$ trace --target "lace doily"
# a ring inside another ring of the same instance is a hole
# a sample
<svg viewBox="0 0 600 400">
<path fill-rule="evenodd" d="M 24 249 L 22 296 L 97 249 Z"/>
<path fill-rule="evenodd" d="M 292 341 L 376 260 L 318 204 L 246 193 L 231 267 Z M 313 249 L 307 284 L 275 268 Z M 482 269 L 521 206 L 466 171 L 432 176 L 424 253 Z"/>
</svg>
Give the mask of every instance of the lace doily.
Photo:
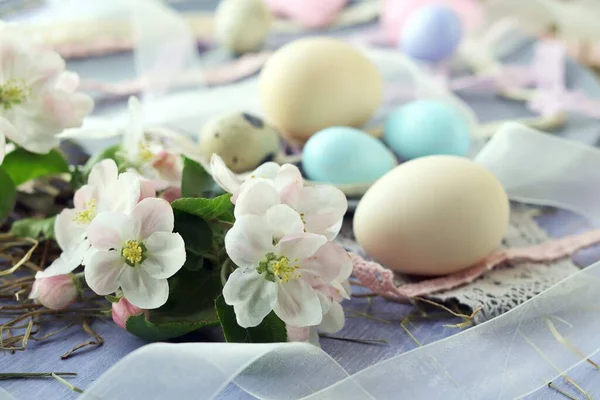
<svg viewBox="0 0 600 400">
<path fill-rule="evenodd" d="M 429 299 L 449 305 L 456 306 L 462 310 L 469 311 L 480 309 L 474 316 L 474 323 L 480 323 L 506 312 L 550 287 L 579 270 L 577 266 L 568 258 L 564 258 L 558 261 L 549 263 L 506 262 L 473 281 L 457 288 L 425 296 Z M 533 218 L 532 208 L 518 204 L 512 206 L 509 228 L 503 241 L 503 247 L 507 248 L 531 246 L 549 241 L 549 237 Z M 351 221 L 346 221 L 336 241 L 348 250 L 368 259 L 368 256 L 357 243 L 353 235 Z M 394 277 L 394 283 L 399 286 L 409 283 L 420 282 L 417 278 L 396 273 Z"/>
</svg>

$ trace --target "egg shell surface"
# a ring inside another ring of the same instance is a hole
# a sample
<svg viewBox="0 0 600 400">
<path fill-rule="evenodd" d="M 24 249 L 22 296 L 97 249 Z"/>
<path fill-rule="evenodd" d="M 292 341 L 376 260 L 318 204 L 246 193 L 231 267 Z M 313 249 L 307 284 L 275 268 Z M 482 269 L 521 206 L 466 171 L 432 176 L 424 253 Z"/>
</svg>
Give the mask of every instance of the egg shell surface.
<svg viewBox="0 0 600 400">
<path fill-rule="evenodd" d="M 297 143 L 303 143 L 312 135 L 322 129 L 334 126 L 360 127 L 372 117 L 382 101 L 383 93 L 383 81 L 379 68 L 360 51 L 350 44 L 338 39 L 323 37 L 311 37 L 297 40 L 286 45 L 273 54 L 262 69 L 259 80 L 259 96 L 267 121 L 289 139 Z"/>
<path fill-rule="evenodd" d="M 198 136 L 198 146 L 199 152 L 205 159 L 209 159 L 215 153 L 221 156 L 228 168 L 237 173 L 245 172 L 255 169 L 263 161 L 270 156 L 275 156 L 280 150 L 280 138 L 276 131 L 269 126 L 259 117 L 244 112 L 230 112 L 216 115 L 207 122 Z"/>
<path fill-rule="evenodd" d="M 303 159 L 302 164 L 305 173 L 310 180 L 335 184 L 358 184 L 374 182 L 392 169 L 397 163 L 395 158 L 382 142 L 363 131 L 354 128 L 344 127 L 331 127 L 318 132 L 309 139 L 303 149 Z"/>
<path fill-rule="evenodd" d="M 390 114 L 386 120 L 383 139 L 402 160 L 409 160 L 430 155 L 452 155 L 463 156 L 467 155 L 471 144 L 471 129 L 468 119 L 461 113 L 459 109 L 443 102 L 435 100 L 419 100 L 405 104 Z"/>
<path fill-rule="evenodd" d="M 458 47 L 462 39 L 462 23 L 459 16 L 451 9 L 442 5 L 432 4 L 420 8 L 416 10 L 408 17 L 404 26 L 400 34 L 399 44 L 402 51 L 411 57 L 416 59 L 435 63 L 444 60 L 453 54 Z"/>
<path fill-rule="evenodd" d="M 493 174 L 482 166 L 468 159 L 454 156 L 439 155 L 420 158 L 402 164 L 391 171 L 371 186 L 359 203 L 355 213 L 353 226 L 356 239 L 366 252 L 384 266 L 400 273 L 428 276 L 444 275 L 466 269 L 487 256 L 499 246 L 508 226 L 509 214 L 509 201 L 503 187 Z"/>
</svg>

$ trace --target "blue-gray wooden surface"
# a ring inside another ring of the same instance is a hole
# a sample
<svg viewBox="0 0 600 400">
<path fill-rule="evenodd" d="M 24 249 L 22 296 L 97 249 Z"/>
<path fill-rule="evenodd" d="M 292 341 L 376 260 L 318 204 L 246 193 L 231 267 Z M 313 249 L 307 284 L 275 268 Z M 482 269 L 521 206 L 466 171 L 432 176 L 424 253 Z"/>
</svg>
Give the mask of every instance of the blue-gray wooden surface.
<svg viewBox="0 0 600 400">
<path fill-rule="evenodd" d="M 144 345 L 144 341 L 124 332 L 110 321 L 96 321 L 93 327 L 104 337 L 105 345 L 98 349 L 90 348 L 67 360 L 60 360 L 59 356 L 77 344 L 90 339 L 80 328 L 73 328 L 51 340 L 40 343 L 31 343 L 27 351 L 14 354 L 0 354 L 0 372 L 74 371 L 79 375 L 70 381 L 78 387 L 86 388 L 106 370 L 128 353 Z M 401 329 L 400 323 L 412 309 L 408 306 L 392 303 L 380 298 L 374 298 L 371 304 L 365 299 L 354 299 L 345 304 L 349 318 L 345 328 L 337 336 L 362 339 L 385 339 L 387 344 L 369 345 L 322 338 L 322 347 L 351 373 L 416 347 L 416 343 Z M 121 80 L 131 75 L 132 61 L 130 55 L 121 54 L 97 59 L 78 60 L 69 63 L 69 68 L 78 72 L 85 78 L 108 80 Z M 52 379 L 21 381 L 0 381 L 0 386 L 19 399 L 63 399 L 76 398 L 75 394 Z M 462 95 L 483 121 L 531 115 L 522 104 L 502 100 L 490 94 L 470 94 Z M 590 144 L 596 144 L 600 136 L 600 122 L 582 118 L 572 118 L 567 126 L 561 131 L 560 135 Z M 558 212 L 550 217 L 546 217 L 540 222 L 553 236 L 561 236 L 587 228 L 586 222 L 566 212 Z M 443 326 L 453 320 L 437 321 L 417 321 L 411 329 L 414 336 L 423 344 L 430 343 L 457 332 L 457 328 L 447 328 Z M 600 86 L 593 76 L 582 67 L 569 63 L 568 68 L 568 81 L 571 88 L 581 89 L 600 98 Z M 585 364 L 571 372 L 570 376 L 594 398 L 600 397 L 600 374 Z M 219 340 L 219 333 L 214 331 L 199 332 L 183 337 L 180 341 L 210 341 Z M 576 261 L 584 266 L 600 260 L 600 251 L 594 249 L 581 252 L 575 257 Z M 562 395 L 549 388 L 543 388 L 528 399 L 565 399 Z M 526 48 L 509 57 L 511 61 L 527 64 L 531 56 L 531 48 Z M 231 385 L 220 397 L 230 399 L 252 398 Z M 386 323 L 354 315 L 351 310 L 368 314 L 390 321 Z M 584 398 L 563 382 L 557 381 L 556 385 L 573 393 L 576 398 Z M 200 2 L 207 9 L 214 6 L 215 0 Z M 101 102 L 98 109 L 116 106 L 111 102 Z"/>
</svg>

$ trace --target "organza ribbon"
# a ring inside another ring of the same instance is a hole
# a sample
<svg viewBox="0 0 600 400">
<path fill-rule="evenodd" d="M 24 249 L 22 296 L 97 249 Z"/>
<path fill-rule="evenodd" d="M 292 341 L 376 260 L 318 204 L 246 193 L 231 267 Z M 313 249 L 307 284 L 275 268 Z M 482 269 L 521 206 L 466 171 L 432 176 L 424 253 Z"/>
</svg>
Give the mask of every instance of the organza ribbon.
<svg viewBox="0 0 600 400">
<path fill-rule="evenodd" d="M 213 398 L 232 382 L 255 397 L 279 399 L 398 399 L 510 399 L 527 395 L 579 364 L 600 350 L 600 307 L 595 306 L 600 302 L 600 263 L 596 263 L 503 315 L 450 337 L 388 359 L 350 376 L 327 354 L 312 345 L 293 343 L 265 344 L 227 344 L 201 343 L 148 345 L 130 354 L 105 373 L 82 395 L 83 399 L 104 399 Z M 581 144 L 534 131 L 516 124 L 506 124 L 478 155 L 476 161 L 490 169 L 501 181 L 512 199 L 543 205 L 551 205 L 572 210 L 599 222 L 600 210 L 600 188 L 592 182 L 600 182 L 600 151 Z"/>
</svg>

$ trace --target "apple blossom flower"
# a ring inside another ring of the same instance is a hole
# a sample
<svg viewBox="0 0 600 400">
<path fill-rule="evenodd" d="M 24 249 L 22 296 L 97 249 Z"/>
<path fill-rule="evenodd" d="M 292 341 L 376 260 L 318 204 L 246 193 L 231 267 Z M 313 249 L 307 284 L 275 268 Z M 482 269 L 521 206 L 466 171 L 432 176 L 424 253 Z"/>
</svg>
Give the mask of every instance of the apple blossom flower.
<svg viewBox="0 0 600 400">
<path fill-rule="evenodd" d="M 317 288 L 327 288 L 340 274 L 340 269 L 346 260 L 336 251 L 332 251 L 325 236 L 304 232 L 304 225 L 299 214 L 285 204 L 279 204 L 268 209 L 264 215 L 244 215 L 239 217 L 225 237 L 225 245 L 227 253 L 233 262 L 239 267 L 229 277 L 223 289 L 223 295 L 226 303 L 234 307 L 238 324 L 243 327 L 257 326 L 271 310 L 288 325 L 299 327 L 316 326 L 323 321 L 323 309 Z"/>
<path fill-rule="evenodd" d="M 78 76 L 65 70 L 65 61 L 55 52 L 37 47 L 25 40 L 21 32 L 13 26 L 0 23 L 0 163 L 4 154 L 4 144 L 6 138 L 29 151 L 42 154 L 47 153 L 59 144 L 58 134 L 69 128 L 79 127 L 83 119 L 93 110 L 93 101 L 89 96 L 75 92 L 79 82 Z"/>
<path fill-rule="evenodd" d="M 155 309 L 166 303 L 169 293 L 169 288 L 167 279 L 179 271 L 185 262 L 186 257 L 184 241 L 178 233 L 173 233 L 174 225 L 174 214 L 169 202 L 158 198 L 146 198 L 136 205 L 130 215 L 120 212 L 104 212 L 97 216 L 91 223 L 88 229 L 89 242 L 96 251 L 86 264 L 85 276 L 88 286 L 99 295 L 108 295 L 120 288 L 130 303 L 142 309 Z"/>
<path fill-rule="evenodd" d="M 220 156 L 213 154 L 210 161 L 210 168 L 211 174 L 216 183 L 225 191 L 232 194 L 232 203 L 235 203 L 242 189 L 246 185 L 245 183 L 256 177 L 273 181 L 277 176 L 281 168 L 277 163 L 269 162 L 263 164 L 250 174 L 248 175 L 248 179 L 242 179 L 241 175 L 237 175 L 230 170 Z"/>
<path fill-rule="evenodd" d="M 49 267 L 45 270 L 37 273 L 36 277 L 46 277 L 64 274 L 71 272 L 84 262 L 91 255 L 90 244 L 87 238 L 87 232 L 89 225 L 100 212 L 107 211 L 114 211 L 131 212 L 141 197 L 140 181 L 135 175 L 128 173 L 119 174 L 117 166 L 113 160 L 105 159 L 94 166 L 89 174 L 88 183 L 77 190 L 74 196 L 74 209 L 65 209 L 57 216 L 54 228 L 57 242 L 62 250 L 61 256 Z"/>
<path fill-rule="evenodd" d="M 147 313 L 147 311 L 135 306 L 128 301 L 125 297 L 121 297 L 118 302 L 112 304 L 112 318 L 116 325 L 120 326 L 121 328 L 126 329 L 126 323 L 129 317 L 135 316 Z"/>
<path fill-rule="evenodd" d="M 36 279 L 33 284 L 31 293 L 29 297 L 37 302 L 50 309 L 57 310 L 63 310 L 67 308 L 75 302 L 79 294 L 75 276 L 71 274 L 65 274 L 44 278 Z"/>
<path fill-rule="evenodd" d="M 325 235 L 329 240 L 333 240 L 338 234 L 343 222 L 343 217 L 347 210 L 347 200 L 342 191 L 330 185 L 304 186 L 304 180 L 298 168 L 291 164 L 285 164 L 281 166 L 271 162 L 263 164 L 244 181 L 227 168 L 222 159 L 214 153 L 211 159 L 211 172 L 216 182 L 225 190 L 233 194 L 232 201 L 236 206 L 234 211 L 236 218 L 244 214 L 262 215 L 272 206 L 278 204 L 287 204 L 299 213 L 304 223 L 306 232 Z"/>
</svg>

